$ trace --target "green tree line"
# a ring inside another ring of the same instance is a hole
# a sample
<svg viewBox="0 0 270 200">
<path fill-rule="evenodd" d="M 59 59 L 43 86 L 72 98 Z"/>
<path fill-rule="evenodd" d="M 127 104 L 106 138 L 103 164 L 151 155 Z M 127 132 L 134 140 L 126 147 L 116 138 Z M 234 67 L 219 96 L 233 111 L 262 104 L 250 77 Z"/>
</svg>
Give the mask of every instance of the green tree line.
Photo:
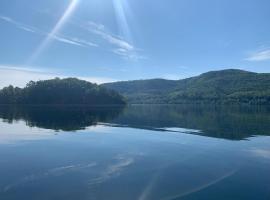
<svg viewBox="0 0 270 200">
<path fill-rule="evenodd" d="M 93 105 L 116 104 L 125 104 L 125 98 L 117 92 L 95 84 L 85 81 L 74 78 L 70 78 L 62 79 L 56 78 L 51 80 L 36 81 L 38 82 L 31 81 L 23 88 L 11 86 L 6 87 L 0 90 L 0 104 L 76 104 Z"/>
</svg>

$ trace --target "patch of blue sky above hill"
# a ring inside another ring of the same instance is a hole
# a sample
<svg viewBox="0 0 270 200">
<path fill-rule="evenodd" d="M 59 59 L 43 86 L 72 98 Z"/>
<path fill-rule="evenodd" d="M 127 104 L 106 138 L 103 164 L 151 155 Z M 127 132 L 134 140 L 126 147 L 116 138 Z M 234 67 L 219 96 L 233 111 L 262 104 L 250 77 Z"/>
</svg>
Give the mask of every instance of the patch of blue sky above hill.
<svg viewBox="0 0 270 200">
<path fill-rule="evenodd" d="M 12 66 L 0 66 L 0 89 L 9 85 L 11 85 L 19 87 L 24 87 L 30 80 L 35 81 L 51 79 L 58 77 L 58 78 L 62 78 L 73 77 L 88 81 L 94 83 L 100 84 L 108 82 L 113 82 L 118 81 L 112 78 L 100 77 L 77 76 L 75 76 L 71 75 L 73 74 L 66 75 L 62 72 L 56 71 L 52 72 L 51 70 L 43 69 L 45 68 L 31 67 L 24 67 L 18 66 L 20 67 Z"/>
</svg>

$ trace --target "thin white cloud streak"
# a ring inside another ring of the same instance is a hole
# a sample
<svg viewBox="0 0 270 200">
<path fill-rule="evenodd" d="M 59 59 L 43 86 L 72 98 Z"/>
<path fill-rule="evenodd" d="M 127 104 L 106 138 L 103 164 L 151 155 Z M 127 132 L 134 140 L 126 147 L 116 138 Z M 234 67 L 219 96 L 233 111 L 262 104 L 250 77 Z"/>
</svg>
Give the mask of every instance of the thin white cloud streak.
<svg viewBox="0 0 270 200">
<path fill-rule="evenodd" d="M 90 21 L 85 25 L 81 27 L 99 36 L 104 40 L 115 47 L 114 48 L 112 51 L 114 53 L 128 59 L 133 60 L 143 59 L 145 57 L 138 55 L 138 51 L 140 51 L 136 48 L 130 43 L 119 37 L 113 35 L 106 31 L 105 26 L 102 24 L 98 24 L 94 22 Z"/>
<path fill-rule="evenodd" d="M 71 15 L 75 9 L 79 1 L 80 0 L 72 0 L 69 5 L 68 7 L 62 16 L 58 21 L 54 27 L 43 41 L 36 50 L 37 51 L 34 51 L 32 55 L 28 61 L 27 64 L 30 64 L 35 61 L 44 50 L 49 45 L 53 38 L 57 35 L 60 30 L 64 25 Z"/>
<path fill-rule="evenodd" d="M 84 45 L 76 41 L 71 40 L 63 37 L 55 36 L 51 36 L 51 38 L 63 43 L 74 45 L 80 46 L 84 46 Z"/>
<path fill-rule="evenodd" d="M 74 37 L 69 40 L 71 40 L 80 44 L 87 46 L 94 47 L 98 47 L 98 45 L 94 43 L 87 41 L 86 40 Z"/>
<path fill-rule="evenodd" d="M 47 71 L 43 69 L 39 68 L 32 68 L 25 66 L 20 66 L 4 65 L 0 65 L 0 70 L 9 70 L 20 71 L 31 72 L 42 73 L 46 73 Z"/>
<path fill-rule="evenodd" d="M 19 22 L 16 21 L 8 17 L 4 16 L 0 16 L 0 19 L 4 21 L 14 25 L 18 28 L 28 32 L 36 33 L 37 31 L 36 29 L 30 26 L 28 26 Z"/>
<path fill-rule="evenodd" d="M 270 60 L 270 49 L 266 49 L 268 50 L 264 50 L 253 53 L 247 58 L 244 60 L 251 61 L 265 61 Z"/>
<path fill-rule="evenodd" d="M 118 38 L 116 38 L 116 37 L 104 32 L 98 30 L 94 30 L 92 31 L 98 35 L 102 36 L 105 40 L 114 45 L 118 46 L 118 47 L 126 50 L 127 51 L 133 51 L 135 49 L 134 46 L 125 41 Z"/>
<path fill-rule="evenodd" d="M 8 66 L 0 66 L 0 89 L 9 85 L 11 85 L 19 87 L 24 87 L 30 80 L 34 81 L 52 79 L 56 77 L 63 78 L 73 77 L 88 81 L 94 83 L 100 84 L 109 82 L 113 82 L 117 81 L 117 80 L 105 77 L 96 77 L 78 76 L 74 76 L 60 75 L 56 73 L 49 73 L 49 72 L 45 70 L 41 70 L 33 68 L 22 67 L 22 68 L 18 67 Z"/>
<path fill-rule="evenodd" d="M 98 45 L 92 42 L 90 42 L 84 39 L 74 37 L 70 37 L 65 35 L 55 34 L 51 34 L 38 29 L 32 26 L 26 25 L 17 21 L 14 20 L 8 17 L 2 16 L 0 16 L 0 19 L 12 24 L 16 26 L 16 28 L 29 32 L 36 34 L 38 34 L 44 36 L 49 37 L 54 40 L 59 42 L 71 45 L 73 45 L 81 47 L 98 47 Z"/>
<path fill-rule="evenodd" d="M 105 30 L 105 26 L 101 24 L 97 24 L 94 22 L 88 22 L 87 29 L 93 33 L 100 36 L 105 40 L 110 43 L 117 46 L 118 48 L 122 48 L 131 51 L 135 49 L 134 46 L 126 41 L 116 37 L 109 33 Z"/>
<path fill-rule="evenodd" d="M 0 16 L 0 19 L 12 24 L 16 26 L 16 28 L 32 33 L 41 35 L 46 37 L 46 38 L 35 52 L 31 57 L 26 64 L 29 65 L 34 61 L 45 47 L 45 43 L 47 45 L 52 40 L 70 45 L 73 45 L 81 47 L 99 47 L 99 45 L 93 42 L 88 41 L 84 39 L 76 37 L 71 37 L 61 34 L 56 34 L 56 31 L 59 31 L 59 26 L 57 25 L 58 28 L 50 33 L 40 30 L 32 26 L 26 25 L 10 18 L 5 16 Z M 103 39 L 115 47 L 111 51 L 111 52 L 122 57 L 130 60 L 134 60 L 145 59 L 146 57 L 138 54 L 139 49 L 135 48 L 132 44 L 118 37 L 113 35 L 108 32 L 103 24 L 99 24 L 91 21 L 85 26 L 81 26 L 86 30 L 99 36 Z"/>
<path fill-rule="evenodd" d="M 30 65 L 41 53 L 49 43 L 49 42 L 53 40 L 70 45 L 81 47 L 99 47 L 99 45 L 93 42 L 88 41 L 85 39 L 76 37 L 72 37 L 65 35 L 61 34 L 57 34 L 57 31 L 59 31 L 59 25 L 56 25 L 58 29 L 55 29 L 50 33 L 41 30 L 32 26 L 26 25 L 10 18 L 5 16 L 0 16 L 0 19 L 12 24 L 17 28 L 31 33 L 41 35 L 46 37 L 46 38 L 35 52 L 31 57 L 25 64 Z M 138 51 L 140 50 L 136 48 L 130 43 L 118 37 L 111 34 L 106 30 L 104 25 L 89 21 L 86 26 L 80 26 L 88 31 L 94 34 L 100 36 L 104 40 L 115 47 L 111 51 L 111 52 L 124 58 L 130 60 L 134 60 L 145 59 L 145 56 L 139 55 Z"/>
</svg>

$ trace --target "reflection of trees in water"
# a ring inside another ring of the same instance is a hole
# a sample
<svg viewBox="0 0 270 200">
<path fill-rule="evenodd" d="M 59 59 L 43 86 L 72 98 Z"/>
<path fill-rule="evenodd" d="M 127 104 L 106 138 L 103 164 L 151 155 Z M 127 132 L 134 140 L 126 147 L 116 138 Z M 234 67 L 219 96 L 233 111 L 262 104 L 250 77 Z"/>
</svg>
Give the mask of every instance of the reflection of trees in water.
<svg viewBox="0 0 270 200">
<path fill-rule="evenodd" d="M 40 106 L 16 107 L 0 106 L 0 118 L 7 122 L 11 123 L 15 120 L 24 120 L 28 126 L 57 130 L 73 131 L 83 129 L 92 125 L 95 125 L 99 122 L 116 124 L 120 126 L 125 126 L 144 129 L 161 129 L 173 127 L 192 129 L 202 131 L 194 133 L 208 136 L 235 140 L 244 139 L 256 135 L 270 135 L 270 107 L 264 107 L 215 106 L 167 105 L 169 106 L 147 105 L 136 105 L 125 107 L 100 107 L 60 106 L 56 107 L 52 106 L 38 107 Z"/>
<path fill-rule="evenodd" d="M 108 122 L 119 115 L 123 110 L 124 107 L 120 106 L 109 107 L 92 107 L 70 106 L 21 106 L 17 107 L 9 106 L 0 106 L 0 116 L 4 121 L 9 123 L 13 123 L 13 121 L 24 120 L 28 126 L 33 127 L 38 127 L 48 129 L 58 130 L 71 131 L 80 130 L 90 126 L 95 125 L 99 122 Z"/>
<path fill-rule="evenodd" d="M 270 107 L 265 107 L 247 106 L 243 107 L 239 106 L 221 106 L 183 105 L 157 106 L 159 105 L 141 106 L 131 106 L 125 110 L 125 112 L 113 121 L 114 123 L 127 126 L 149 129 L 158 129 L 162 128 L 175 127 L 198 130 L 202 131 L 200 134 L 212 137 L 231 139 L 236 140 L 243 139 L 255 135 L 270 135 Z"/>
</svg>

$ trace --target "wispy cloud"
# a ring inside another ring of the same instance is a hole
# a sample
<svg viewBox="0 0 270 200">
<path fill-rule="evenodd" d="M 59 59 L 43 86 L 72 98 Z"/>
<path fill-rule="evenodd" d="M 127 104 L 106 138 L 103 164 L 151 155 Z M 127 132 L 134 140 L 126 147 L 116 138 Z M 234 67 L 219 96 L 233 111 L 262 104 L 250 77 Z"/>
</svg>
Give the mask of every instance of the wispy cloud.
<svg viewBox="0 0 270 200">
<path fill-rule="evenodd" d="M 79 43 L 83 45 L 95 47 L 98 47 L 98 45 L 94 43 L 87 41 L 83 39 L 79 39 L 79 38 L 74 37 L 70 39 L 73 41 Z"/>
<path fill-rule="evenodd" d="M 24 31 L 25 31 L 37 34 L 44 36 L 49 36 L 56 41 L 67 44 L 72 45 L 83 47 L 97 47 L 98 45 L 92 42 L 87 41 L 87 40 L 75 37 L 72 37 L 61 34 L 51 34 L 47 32 L 40 30 L 39 29 L 32 26 L 26 25 L 20 22 L 14 20 L 8 17 L 4 16 L 0 16 L 0 20 L 2 20 L 6 22 L 15 25 L 17 29 L 18 28 Z"/>
<path fill-rule="evenodd" d="M 123 58 L 130 60 L 137 60 L 144 59 L 147 57 L 140 55 L 141 49 L 136 48 L 133 44 L 127 41 L 120 37 L 110 33 L 103 24 L 100 24 L 90 21 L 80 27 L 98 36 L 108 43 L 114 47 L 110 51 L 115 54 L 120 56 Z M 71 36 L 66 35 L 57 33 L 58 34 L 52 34 L 48 32 L 39 29 L 33 26 L 27 25 L 11 18 L 6 16 L 0 16 L 0 20 L 4 21 L 13 25 L 17 28 L 27 32 L 47 37 L 49 37 L 55 41 L 63 43 L 80 47 L 100 47 L 97 43 L 89 41 L 87 39 Z M 69 22 L 76 26 L 79 23 L 75 23 Z"/>
<path fill-rule="evenodd" d="M 0 16 L 0 19 L 4 21 L 14 25 L 18 28 L 28 32 L 36 33 L 37 31 L 36 29 L 30 26 L 28 26 L 19 22 L 16 21 L 8 17 L 4 16 Z"/>
<path fill-rule="evenodd" d="M 250 56 L 245 59 L 245 60 L 250 61 L 263 61 L 270 60 L 270 49 L 266 49 L 264 50 L 258 51 L 253 53 L 249 55 Z"/>
<path fill-rule="evenodd" d="M 60 42 L 72 45 L 82 46 L 86 46 L 84 45 L 79 42 L 63 37 L 61 37 L 54 35 L 52 36 L 51 37 L 51 38 L 56 40 Z"/>
<path fill-rule="evenodd" d="M 128 59 L 136 60 L 144 58 L 144 57 L 139 55 L 138 53 L 139 49 L 137 49 L 134 45 L 123 39 L 108 32 L 103 24 L 99 24 L 91 21 L 86 24 L 87 25 L 81 26 L 85 29 L 99 36 L 109 43 L 114 46 L 114 49 L 111 51 L 114 53 Z"/>
<path fill-rule="evenodd" d="M 52 79 L 56 77 L 62 78 L 73 77 L 74 77 L 94 83 L 100 84 L 102 83 L 111 82 L 118 81 L 116 80 L 111 78 L 105 77 L 98 77 L 92 76 L 94 77 L 82 76 L 75 76 L 61 75 L 56 72 L 50 72 L 49 70 L 45 70 L 35 67 L 29 67 L 21 66 L 23 67 L 18 66 L 14 66 L 0 65 L 0 89 L 6 86 L 11 85 L 17 86 L 19 87 L 23 87 L 31 80 L 35 81 L 42 80 Z"/>
</svg>

